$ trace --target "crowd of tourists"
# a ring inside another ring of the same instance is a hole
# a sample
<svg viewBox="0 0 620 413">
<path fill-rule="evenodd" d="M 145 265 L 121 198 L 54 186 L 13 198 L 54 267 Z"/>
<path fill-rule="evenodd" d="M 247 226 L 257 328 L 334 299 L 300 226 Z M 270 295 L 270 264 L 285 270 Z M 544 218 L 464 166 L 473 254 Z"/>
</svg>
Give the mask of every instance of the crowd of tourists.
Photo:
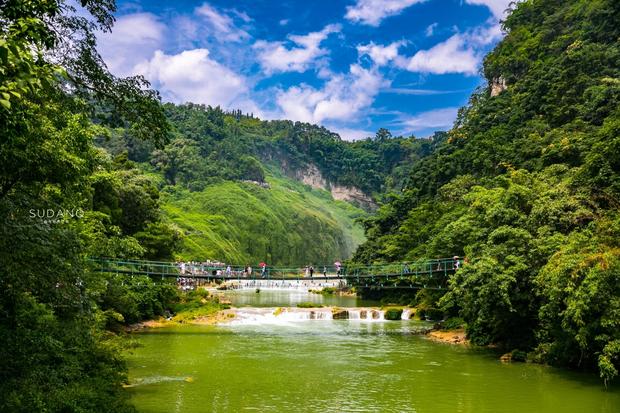
<svg viewBox="0 0 620 413">
<path fill-rule="evenodd" d="M 250 279 L 260 278 L 269 279 L 272 274 L 270 269 L 265 262 L 260 262 L 255 270 L 251 265 L 239 266 L 234 266 L 218 261 L 207 260 L 202 262 L 192 261 L 176 263 L 179 269 L 178 285 L 181 289 L 193 289 L 196 285 L 196 277 L 207 278 L 211 277 L 218 278 L 227 278 Z M 299 277 L 311 279 L 318 277 L 326 277 L 333 274 L 340 276 L 345 274 L 344 268 L 340 262 L 336 261 L 331 265 L 323 265 L 316 268 L 311 264 L 297 270 L 293 269 L 278 269 L 278 277 L 285 273 L 289 275 L 297 273 Z M 431 267 L 433 272 L 457 271 L 463 265 L 468 263 L 467 257 L 463 258 L 455 256 L 451 259 L 438 261 Z M 417 272 L 405 263 L 400 270 L 401 274 L 410 274 Z M 428 271 L 428 266 L 427 269 L 422 271 Z"/>
</svg>

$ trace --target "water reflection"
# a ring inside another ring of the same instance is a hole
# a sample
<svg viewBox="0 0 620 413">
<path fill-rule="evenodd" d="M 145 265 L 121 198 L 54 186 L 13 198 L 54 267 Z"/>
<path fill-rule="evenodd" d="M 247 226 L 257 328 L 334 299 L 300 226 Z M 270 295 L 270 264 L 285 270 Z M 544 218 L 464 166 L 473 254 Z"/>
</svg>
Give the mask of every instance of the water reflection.
<svg viewBox="0 0 620 413">
<path fill-rule="evenodd" d="M 359 307 L 378 306 L 380 302 L 371 300 L 364 300 L 354 296 L 324 295 L 301 290 L 276 290 L 278 289 L 267 290 L 263 289 L 258 293 L 253 289 L 246 289 L 243 290 L 217 291 L 216 294 L 220 294 L 231 300 L 232 305 L 238 307 L 294 307 L 298 304 L 304 302 L 310 302 L 327 306 L 350 307 Z"/>
</svg>

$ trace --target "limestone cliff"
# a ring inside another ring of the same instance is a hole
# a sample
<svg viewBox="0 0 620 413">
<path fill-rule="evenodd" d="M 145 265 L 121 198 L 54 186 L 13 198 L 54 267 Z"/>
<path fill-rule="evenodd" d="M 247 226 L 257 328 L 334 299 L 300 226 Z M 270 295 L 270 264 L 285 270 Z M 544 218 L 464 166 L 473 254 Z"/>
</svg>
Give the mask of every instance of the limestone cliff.
<svg viewBox="0 0 620 413">
<path fill-rule="evenodd" d="M 376 205 L 372 198 L 359 189 L 353 186 L 345 186 L 330 182 L 324 178 L 320 170 L 314 164 L 310 163 L 304 167 L 296 169 L 293 171 L 287 171 L 287 166 L 283 165 L 286 172 L 305 184 L 317 189 L 323 189 L 329 191 L 334 199 L 339 200 L 346 201 L 367 209 L 375 209 Z"/>
</svg>

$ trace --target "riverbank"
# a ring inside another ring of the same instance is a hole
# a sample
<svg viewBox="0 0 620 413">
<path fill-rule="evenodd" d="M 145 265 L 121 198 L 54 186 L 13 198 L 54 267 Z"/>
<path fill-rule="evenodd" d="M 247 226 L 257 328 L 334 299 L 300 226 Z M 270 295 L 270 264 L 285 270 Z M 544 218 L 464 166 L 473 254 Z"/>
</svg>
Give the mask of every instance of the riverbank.
<svg viewBox="0 0 620 413">
<path fill-rule="evenodd" d="M 186 314 L 180 313 L 181 319 L 177 319 L 174 317 L 167 319 L 162 317 L 155 320 L 148 320 L 128 325 L 124 330 L 129 333 L 149 329 L 163 328 L 175 326 L 188 325 L 214 325 L 222 323 L 235 317 L 235 315 L 228 309 L 224 309 L 212 314 L 205 315 L 194 318 L 188 318 Z"/>
<path fill-rule="evenodd" d="M 440 330 L 436 329 L 428 332 L 427 337 L 434 341 L 453 344 L 466 345 L 470 344 L 469 340 L 467 339 L 465 330 L 461 328 L 462 329 L 446 330 Z"/>
</svg>

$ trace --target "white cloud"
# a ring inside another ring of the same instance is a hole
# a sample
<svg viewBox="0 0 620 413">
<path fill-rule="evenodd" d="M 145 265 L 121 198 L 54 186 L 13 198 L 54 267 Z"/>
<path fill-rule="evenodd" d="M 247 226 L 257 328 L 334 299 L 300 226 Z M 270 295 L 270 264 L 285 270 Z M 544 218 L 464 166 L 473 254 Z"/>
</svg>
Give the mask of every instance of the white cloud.
<svg viewBox="0 0 620 413">
<path fill-rule="evenodd" d="M 434 34 L 434 30 L 437 28 L 438 24 L 437 22 L 431 24 L 425 29 L 425 33 L 426 37 L 429 37 L 433 35 Z"/>
<path fill-rule="evenodd" d="M 482 5 L 488 7 L 491 12 L 498 21 L 506 16 L 505 10 L 509 8 L 510 3 L 515 0 L 465 0 L 466 3 L 472 5 Z"/>
<path fill-rule="evenodd" d="M 414 54 L 409 60 L 406 65 L 406 69 L 410 71 L 417 72 L 440 74 L 451 73 L 476 74 L 479 62 L 479 58 L 474 49 L 466 44 L 465 40 L 461 34 L 457 34 L 452 36 L 445 41 L 434 46 L 427 50 L 421 50 Z"/>
<path fill-rule="evenodd" d="M 424 89 L 402 88 L 388 88 L 381 91 L 385 93 L 390 93 L 406 95 L 424 96 L 437 95 L 450 94 L 463 92 L 470 91 L 466 89 L 458 90 L 444 90 Z"/>
<path fill-rule="evenodd" d="M 469 75 L 475 75 L 482 60 L 485 51 L 483 47 L 502 37 L 501 29 L 497 23 L 493 23 L 487 26 L 482 26 L 465 33 L 458 33 L 427 50 L 421 50 L 415 53 L 412 57 L 405 59 L 398 57 L 396 61 L 399 66 L 413 72 L 431 73 L 435 74 L 458 73 Z"/>
<path fill-rule="evenodd" d="M 226 109 L 239 108 L 243 110 L 257 112 L 257 108 L 247 96 L 248 90 L 246 79 L 211 59 L 207 49 L 199 48 L 200 49 L 187 50 L 178 54 L 168 55 L 160 50 L 156 51 L 151 60 L 137 66 L 136 70 L 152 82 L 160 91 L 165 99 L 176 103 L 189 102 L 219 105 Z"/>
<path fill-rule="evenodd" d="M 338 134 L 343 140 L 351 141 L 363 139 L 374 136 L 376 134 L 373 132 L 368 130 L 362 129 L 351 128 L 334 126 L 332 125 L 325 125 L 328 129 Z"/>
<path fill-rule="evenodd" d="M 304 72 L 320 57 L 326 55 L 329 51 L 320 47 L 321 42 L 325 40 L 329 34 L 340 31 L 340 25 L 334 24 L 326 26 L 323 30 L 316 32 L 312 32 L 305 35 L 289 35 L 288 39 L 297 46 L 289 48 L 282 42 L 271 42 L 260 40 L 254 44 L 253 48 L 259 52 L 258 59 L 265 70 L 270 73 L 279 72 Z"/>
<path fill-rule="evenodd" d="M 398 48 L 405 43 L 402 41 L 398 41 L 390 44 L 386 46 L 381 45 L 377 45 L 372 42 L 366 45 L 358 45 L 357 47 L 358 55 L 368 55 L 377 65 L 382 66 L 395 59 L 398 55 Z"/>
<path fill-rule="evenodd" d="M 294 86 L 284 91 L 279 91 L 276 100 L 285 118 L 312 123 L 321 123 L 326 120 L 350 120 L 362 110 L 370 106 L 381 88 L 389 86 L 388 82 L 375 70 L 365 69 L 355 64 L 350 66 L 349 73 L 342 75 L 336 75 L 327 82 L 320 90 L 307 85 Z"/>
<path fill-rule="evenodd" d="M 137 63 L 149 60 L 155 50 L 159 49 L 165 37 L 166 28 L 155 15 L 148 13 L 138 13 L 122 16 L 117 19 L 112 32 L 98 33 L 98 50 L 104 59 L 111 72 L 120 76 L 126 76 L 134 74 L 134 67 Z"/>
<path fill-rule="evenodd" d="M 431 129 L 446 129 L 452 126 L 457 116 L 459 107 L 448 107 L 419 113 L 413 116 L 407 117 L 400 120 L 399 124 L 402 128 L 403 134 Z"/>
<path fill-rule="evenodd" d="M 345 18 L 351 21 L 377 27 L 384 18 L 398 14 L 403 10 L 414 4 L 424 2 L 427 0 L 357 0 L 356 5 L 348 6 Z"/>
<path fill-rule="evenodd" d="M 213 7 L 206 3 L 203 4 L 203 5 L 195 9 L 194 13 L 204 19 L 210 26 L 213 31 L 213 34 L 216 38 L 227 41 L 242 41 L 250 38 L 249 34 L 244 30 L 237 28 L 232 18 L 225 14 L 219 12 Z M 244 21 L 248 21 L 251 19 L 245 13 L 233 12 Z"/>
</svg>

